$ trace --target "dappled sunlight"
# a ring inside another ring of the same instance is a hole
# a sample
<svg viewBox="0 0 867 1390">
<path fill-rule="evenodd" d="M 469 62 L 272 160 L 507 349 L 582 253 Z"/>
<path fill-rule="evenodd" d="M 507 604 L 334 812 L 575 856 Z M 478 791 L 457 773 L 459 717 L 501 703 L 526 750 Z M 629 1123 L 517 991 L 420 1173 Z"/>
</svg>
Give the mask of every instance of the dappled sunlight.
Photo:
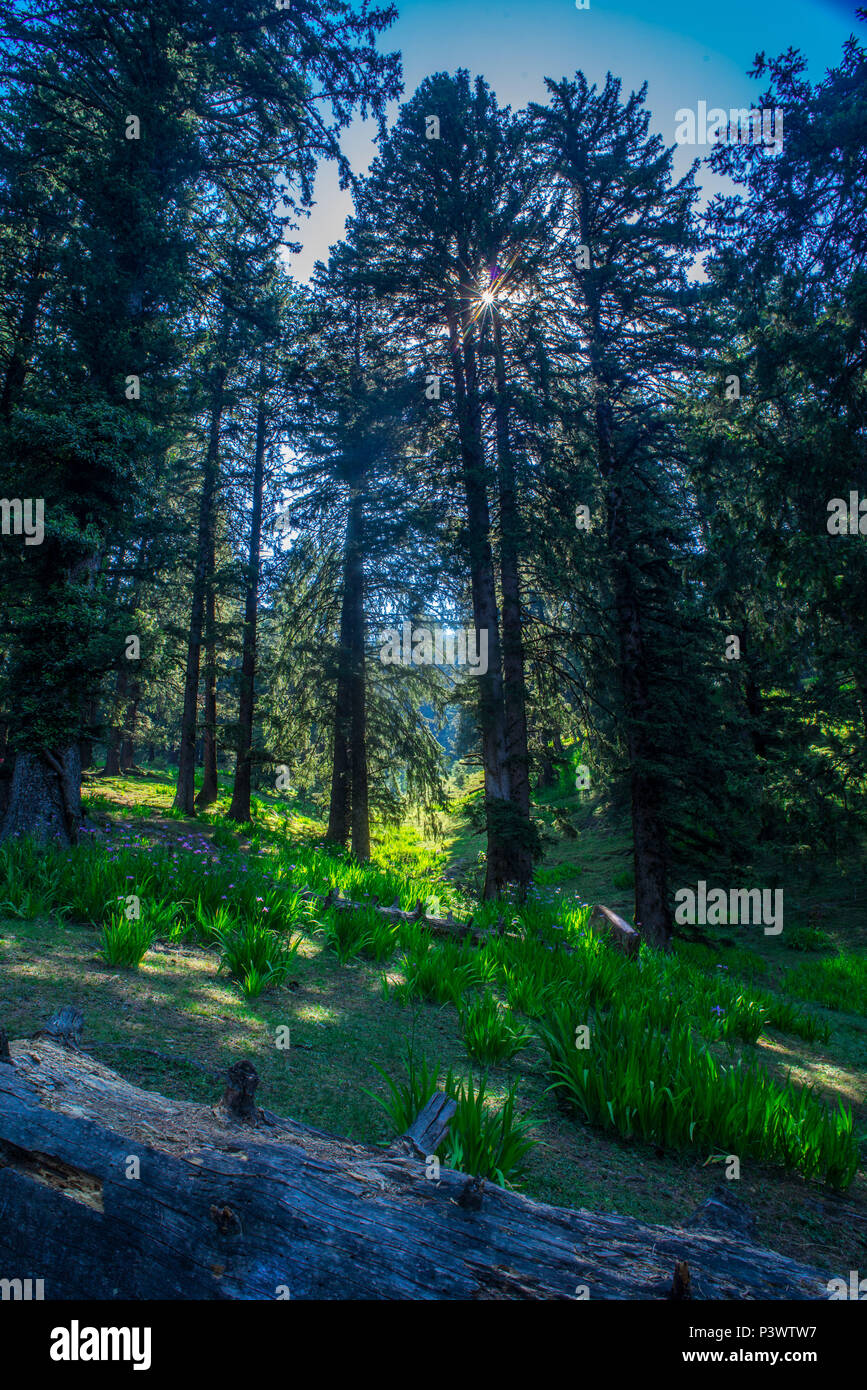
<svg viewBox="0 0 867 1390">
<path fill-rule="evenodd" d="M 792 1044 L 775 1039 L 769 1039 L 765 1034 L 758 1044 L 760 1052 L 769 1054 L 774 1064 L 784 1068 L 797 1083 L 804 1085 L 812 1084 L 854 1108 L 867 1105 L 867 1079 L 864 1074 L 852 1071 L 826 1057 L 807 1057 Z"/>
<path fill-rule="evenodd" d="M 294 1010 L 295 1015 L 300 1021 L 318 1024 L 336 1024 L 341 1016 L 339 1011 L 320 1004 L 298 1004 Z"/>
<path fill-rule="evenodd" d="M 595 850 L 567 843 L 522 904 L 506 900 L 480 905 L 441 876 L 449 855 L 422 838 L 418 826 L 377 830 L 374 860 L 364 867 L 332 856 L 306 837 L 292 839 L 285 820 L 267 816 L 267 837 L 229 838 L 221 823 L 166 822 L 168 871 L 184 932 L 173 940 L 162 935 L 134 969 L 111 967 L 100 956 L 101 932 L 74 924 L 5 919 L 0 927 L 0 955 L 9 992 L 38 992 L 46 1001 L 77 997 L 84 1012 L 88 1045 L 111 1066 L 173 1096 L 214 1099 L 231 1059 L 250 1055 L 259 1073 L 261 1103 L 278 1112 L 368 1142 L 384 1142 L 395 1130 L 365 1090 L 387 1100 L 389 1091 L 378 1067 L 399 1087 L 405 1084 L 408 1045 L 454 1086 L 485 1087 L 482 1101 L 465 1098 L 472 1125 L 493 1125 L 516 1104 L 515 1120 L 532 1119 L 527 1170 L 530 1191 L 580 1205 L 587 1197 L 581 1174 L 589 1144 L 599 1160 L 589 1188 L 594 1205 L 678 1215 L 661 1162 L 657 1195 L 629 1169 L 642 1130 L 620 1105 L 622 1089 L 636 1085 L 634 1106 L 647 1096 L 647 1079 L 630 1080 L 626 1070 L 660 1037 L 669 1063 L 678 1008 L 686 1010 L 724 1072 L 734 1056 L 762 1060 L 769 1077 L 818 1087 L 830 1103 L 865 1104 L 857 1069 L 838 1056 L 838 1041 L 813 1048 L 796 1035 L 762 1034 L 755 1048 L 747 1044 L 763 1018 L 749 991 L 787 1003 L 787 1026 L 807 1028 L 811 1011 L 768 988 L 766 960 L 784 959 L 776 942 L 755 950 L 682 944 L 670 959 L 647 954 L 638 971 L 588 932 L 589 904 L 596 895 L 584 880 L 601 872 Z M 563 1059 L 576 1057 L 575 1022 L 623 998 L 636 1013 L 650 1009 L 639 1050 L 626 1012 L 608 1051 L 597 1015 L 588 1062 L 595 1077 L 605 1067 L 616 1077 L 583 1097 L 593 1117 L 559 1104 L 550 1091 L 555 1054 L 536 1034 L 564 1005 Z M 387 927 L 377 945 L 373 910 L 344 914 L 297 896 L 302 884 L 321 895 L 335 885 L 344 900 L 425 903 L 429 913 L 492 928 L 501 918 L 511 935 L 479 948 L 434 936 L 414 922 Z M 126 807 L 100 847 L 86 845 L 79 857 L 78 891 L 83 891 L 86 865 L 101 874 L 95 906 L 143 879 L 152 849 L 139 846 L 139 835 L 163 834 L 163 824 L 137 820 Z M 284 977 L 247 998 L 240 978 L 218 971 L 224 933 L 243 929 L 297 945 Z M 628 876 L 619 842 L 602 839 L 609 884 Z M 707 1123 L 713 1123 L 716 1080 L 705 1076 Z M 617 1125 L 607 1132 L 598 1108 L 611 1098 Z M 776 1165 L 773 1192 L 795 1181 Z M 664 1147 L 676 1156 L 682 1146 L 674 1128 Z M 279 1027 L 289 1028 L 287 1048 L 275 1046 Z M 649 1111 L 641 1121 L 651 1135 L 659 1121 Z M 699 1063 L 684 1052 L 684 1076 Z"/>
</svg>

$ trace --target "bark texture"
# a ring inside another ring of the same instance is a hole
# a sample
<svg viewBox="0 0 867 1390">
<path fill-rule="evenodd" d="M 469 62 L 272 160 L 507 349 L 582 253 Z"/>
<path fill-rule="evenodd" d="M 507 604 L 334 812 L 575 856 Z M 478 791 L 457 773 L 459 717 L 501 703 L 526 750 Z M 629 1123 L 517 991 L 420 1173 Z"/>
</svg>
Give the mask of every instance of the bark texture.
<svg viewBox="0 0 867 1390">
<path fill-rule="evenodd" d="M 245 608 L 238 725 L 238 746 L 232 799 L 228 817 L 243 824 L 250 820 L 250 811 L 257 644 L 258 601 L 261 557 L 260 559 L 267 416 L 263 381 L 260 377 L 260 395 L 258 403 L 252 498 L 252 516 L 245 591 Z"/>
<path fill-rule="evenodd" d="M 446 1169 L 429 1180 L 419 1144 L 439 1141 L 449 1117 L 447 1102 L 428 1109 L 418 1129 L 384 1151 L 334 1138 L 257 1107 L 249 1062 L 233 1067 L 223 1104 L 213 1108 L 181 1102 L 135 1087 L 87 1055 L 42 1038 L 10 1044 L 11 1063 L 0 1065 L 0 1264 L 6 1279 L 45 1278 L 45 1299 L 410 1299 L 429 1300 L 670 1299 L 678 1265 L 694 1299 L 827 1299 L 826 1274 L 715 1229 L 652 1226 L 631 1218 L 552 1207 Z"/>
<path fill-rule="evenodd" d="M 63 751 L 44 750 L 40 753 L 20 752 L 14 755 L 8 775 L 0 779 L 0 842 L 17 834 L 34 836 L 39 841 L 58 841 L 65 844 L 76 844 L 82 817 L 80 793 L 81 783 L 80 747 L 76 743 Z"/>
<path fill-rule="evenodd" d="M 205 458 L 200 500 L 192 599 L 188 641 L 177 788 L 173 805 L 190 816 L 194 811 L 197 713 L 202 640 L 203 636 L 209 555 L 211 550 L 219 466 L 219 454 L 226 374 L 225 368 L 218 368 L 215 374 L 212 396 L 209 435 Z"/>
</svg>

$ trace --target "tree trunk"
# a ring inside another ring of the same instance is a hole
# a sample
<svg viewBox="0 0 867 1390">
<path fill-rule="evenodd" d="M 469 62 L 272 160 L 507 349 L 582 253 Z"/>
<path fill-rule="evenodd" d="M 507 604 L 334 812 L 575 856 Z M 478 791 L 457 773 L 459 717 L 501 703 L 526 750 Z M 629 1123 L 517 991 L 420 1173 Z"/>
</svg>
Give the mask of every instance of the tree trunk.
<svg viewBox="0 0 867 1390">
<path fill-rule="evenodd" d="M 496 387 L 496 425 L 500 513 L 500 565 L 502 598 L 503 680 L 506 753 L 509 771 L 510 798 L 518 817 L 518 829 L 513 850 L 514 879 L 523 889 L 532 882 L 529 764 L 519 561 L 522 537 L 522 528 L 518 509 L 514 463 L 509 432 L 509 407 L 500 318 L 495 306 L 493 312 L 493 332 Z"/>
<path fill-rule="evenodd" d="M 94 765 L 93 748 L 94 739 L 93 735 L 96 727 L 99 714 L 99 701 L 94 697 L 85 702 L 82 736 L 79 740 L 81 767 L 82 771 L 91 769 Z"/>
<path fill-rule="evenodd" d="M 82 772 L 89 770 L 93 767 L 94 763 L 93 752 L 93 738 L 85 736 L 79 740 L 79 753 Z"/>
<path fill-rule="evenodd" d="M 479 719 L 484 773 L 487 832 L 487 859 L 484 898 L 497 897 L 513 879 L 510 788 L 506 746 L 499 622 L 490 534 L 490 521 L 487 482 L 476 372 L 475 342 L 467 311 L 462 324 L 454 310 L 448 318 L 458 428 L 462 457 L 474 625 L 478 633 L 488 632 L 488 671 L 479 677 Z"/>
<path fill-rule="evenodd" d="M 214 549 L 214 535 L 212 527 L 206 597 L 203 738 L 203 779 L 201 788 L 195 799 L 195 806 L 200 809 L 212 804 L 218 799 L 217 748 L 217 708 L 216 691 L 217 677 L 216 654 L 216 599 L 214 583 L 215 558 Z"/>
<path fill-rule="evenodd" d="M 333 734 L 332 772 L 329 817 L 326 840 L 345 846 L 351 831 L 350 813 L 352 784 L 351 766 L 352 712 L 353 691 L 352 674 L 352 652 L 353 598 L 350 581 L 354 543 L 353 529 L 356 522 L 355 506 L 351 503 L 348 516 L 343 559 L 343 585 Z"/>
<path fill-rule="evenodd" d="M 200 663 L 208 566 L 214 517 L 226 369 L 222 365 L 216 370 L 211 406 L 211 420 L 202 481 L 186 667 L 177 787 L 173 806 L 190 816 L 194 811 L 197 718 Z"/>
<path fill-rule="evenodd" d="M 102 772 L 103 776 L 112 777 L 120 775 L 120 759 L 121 733 L 118 728 L 112 727 L 109 732 L 106 750 L 106 758 Z"/>
<path fill-rule="evenodd" d="M 80 751 L 77 743 L 62 751 L 20 752 L 14 755 L 10 776 L 0 781 L 0 843 L 15 834 L 30 835 L 43 842 L 53 840 L 70 845 L 77 843 L 82 817 L 80 793 L 81 780 Z"/>
<path fill-rule="evenodd" d="M 21 396 L 31 361 L 41 300 L 48 286 L 47 263 L 44 238 L 40 235 L 34 248 L 24 290 L 21 310 L 12 343 L 0 397 L 0 412 L 8 420 L 14 405 Z"/>
<path fill-rule="evenodd" d="M 359 861 L 369 861 L 370 849 L 366 726 L 364 583 L 363 491 L 360 486 L 354 490 L 351 502 L 353 544 L 350 551 L 347 572 L 347 580 L 350 596 L 350 692 L 351 711 L 349 759 L 350 763 L 351 849 Z"/>
<path fill-rule="evenodd" d="M 130 694 L 130 701 L 126 709 L 120 753 L 120 766 L 121 772 L 128 772 L 134 765 L 134 744 L 140 689 L 138 683 L 134 682 L 131 687 Z"/>
<path fill-rule="evenodd" d="M 251 527 L 246 582 L 242 661 L 239 704 L 237 757 L 232 799 L 228 815 L 230 819 L 242 823 L 248 822 L 252 814 L 250 809 L 257 639 L 258 603 L 263 495 L 267 420 L 264 373 L 260 371 L 260 387 L 257 408 L 257 421 L 254 466 Z"/>
<path fill-rule="evenodd" d="M 653 1226 L 630 1217 L 553 1207 L 442 1167 L 436 1177 L 427 1177 L 426 1153 L 440 1142 L 453 1108 L 439 1095 L 406 1134 L 384 1150 L 336 1139 L 256 1106 L 256 1074 L 249 1062 L 233 1065 L 221 1107 L 189 1104 L 135 1087 L 93 1058 L 44 1036 L 10 1043 L 10 1057 L 0 1064 L 0 1259 L 4 1280 L 43 1278 L 45 1300 L 256 1299 L 529 1300 L 672 1299 L 678 1265 L 694 1299 L 827 1300 L 827 1274 L 755 1245 L 731 1221 L 723 1232 L 715 1228 L 723 1202 L 709 1203 L 684 1227 Z M 140 1176 L 130 1171 L 131 1158 L 139 1159 Z"/>
<path fill-rule="evenodd" d="M 749 734 L 754 755 L 763 759 L 767 757 L 767 741 L 764 730 L 764 714 L 761 688 L 756 679 L 752 658 L 752 646 L 745 623 L 739 633 L 742 666 L 744 681 L 744 698 L 748 719 Z"/>
<path fill-rule="evenodd" d="M 541 731 L 541 740 L 542 749 L 540 757 L 540 769 L 537 786 L 541 790 L 555 787 L 558 782 L 558 769 L 555 765 L 555 759 L 558 764 L 562 755 L 559 731 L 548 727 Z"/>
<path fill-rule="evenodd" d="M 129 681 L 126 666 L 122 665 L 118 671 L 113 705 L 111 711 L 112 723 L 108 731 L 105 762 L 101 776 L 119 776 L 121 769 L 120 759 L 122 736 L 121 723 L 122 713 L 129 688 Z"/>
<path fill-rule="evenodd" d="M 630 769 L 635 878 L 635 922 L 643 937 L 651 944 L 668 951 L 674 930 L 667 890 L 667 843 L 659 811 L 662 789 L 653 768 L 653 749 L 649 731 L 652 721 L 648 680 L 648 669 L 640 605 L 629 555 L 630 548 L 624 496 L 619 486 L 611 486 L 607 495 L 608 535 L 613 569 L 621 687 L 623 693 L 627 724 L 626 734 Z"/>
<path fill-rule="evenodd" d="M 640 595 L 633 569 L 633 549 L 627 513 L 626 490 L 629 482 L 616 451 L 611 381 L 606 359 L 599 295 L 591 276 L 581 276 L 591 320 L 588 348 L 594 382 L 597 465 L 606 486 L 607 538 L 613 578 L 618 646 L 619 681 L 625 710 L 627 747 L 629 760 L 635 876 L 636 925 L 647 942 L 665 950 L 670 949 L 674 923 L 667 894 L 668 845 L 659 811 L 662 788 L 653 770 L 652 713 L 649 689 L 649 668 L 644 635 Z M 582 185 L 580 192 L 580 232 L 582 244 L 590 244 L 587 195 Z"/>
</svg>

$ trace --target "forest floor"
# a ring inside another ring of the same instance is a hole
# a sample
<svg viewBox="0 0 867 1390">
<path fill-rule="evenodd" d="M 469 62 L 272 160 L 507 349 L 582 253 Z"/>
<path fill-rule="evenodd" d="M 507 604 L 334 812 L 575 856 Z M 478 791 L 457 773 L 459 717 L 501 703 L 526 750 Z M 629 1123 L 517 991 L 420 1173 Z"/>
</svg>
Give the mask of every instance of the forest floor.
<svg viewBox="0 0 867 1390">
<path fill-rule="evenodd" d="M 0 1022 L 12 1038 L 31 1035 L 61 1003 L 75 1003 L 84 1013 L 86 1050 L 137 1084 L 180 1098 L 213 1103 L 221 1093 L 226 1066 L 243 1055 L 253 1061 L 261 1078 L 258 1098 L 265 1107 L 351 1140 L 382 1144 L 394 1136 L 388 1119 L 369 1091 L 383 1097 L 386 1088 L 376 1066 L 392 1077 L 400 1075 L 410 1041 L 416 1052 L 461 1076 L 480 1075 L 466 1054 L 455 1009 L 415 1001 L 403 1007 L 383 993 L 382 977 L 400 981 L 400 962 L 378 963 L 355 958 L 342 964 L 314 933 L 303 936 L 286 984 L 249 1000 L 219 967 L 215 949 L 185 942 L 157 942 L 134 971 L 110 966 L 99 955 L 99 933 L 91 926 L 50 915 L 9 914 L 10 903 L 0 903 Z M 723 1154 L 687 1155 L 614 1135 L 563 1113 L 550 1092 L 545 1053 L 537 1040 L 505 1065 L 488 1069 L 491 1098 L 502 1099 L 517 1080 L 520 1112 L 534 1119 L 523 1192 L 553 1204 L 631 1215 L 652 1222 L 679 1224 L 707 1197 L 723 1175 Z M 756 1214 L 760 1242 L 837 1276 L 867 1267 L 867 1181 L 863 1166 L 844 1194 L 764 1163 L 744 1162 L 736 1193 Z M 610 820 L 553 793 L 536 808 L 549 843 L 537 880 L 550 894 L 604 903 L 632 917 L 628 834 Z M 799 1006 L 831 1025 L 828 1041 L 809 1044 L 768 1028 L 750 1050 L 775 1075 L 814 1085 L 831 1106 L 840 1101 L 854 1112 L 856 1134 L 867 1134 L 867 1017 L 799 1000 Z M 90 815 L 106 843 L 129 833 L 219 846 L 218 815 L 185 822 L 169 813 L 172 786 L 161 774 L 91 780 L 86 789 Z M 820 923 L 839 948 L 861 955 L 866 932 L 854 864 L 786 886 L 787 907 L 805 926 Z M 471 888 L 482 841 L 460 815 L 445 826 L 445 839 L 436 846 L 410 825 L 399 835 L 383 836 L 375 853 L 436 868 Z M 779 990 L 788 971 L 809 958 L 775 939 L 745 928 L 763 987 Z M 322 829 L 306 808 L 295 808 L 282 823 L 294 839 L 316 841 Z M 250 856 L 270 853 L 267 835 L 239 840 Z M 274 1046 L 279 1026 L 290 1027 L 289 1050 Z"/>
</svg>

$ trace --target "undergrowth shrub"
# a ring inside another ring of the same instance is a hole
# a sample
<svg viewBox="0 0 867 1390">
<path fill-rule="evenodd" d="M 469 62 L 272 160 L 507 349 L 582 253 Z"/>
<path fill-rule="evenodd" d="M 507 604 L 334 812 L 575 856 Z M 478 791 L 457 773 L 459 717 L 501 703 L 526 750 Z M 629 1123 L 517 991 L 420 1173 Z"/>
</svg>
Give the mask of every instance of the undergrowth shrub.
<svg viewBox="0 0 867 1390">
<path fill-rule="evenodd" d="M 789 970 L 784 977 L 783 986 L 786 992 L 835 1010 L 863 1014 L 867 1013 L 867 957 L 844 954 L 836 957 L 805 961 Z"/>
</svg>

